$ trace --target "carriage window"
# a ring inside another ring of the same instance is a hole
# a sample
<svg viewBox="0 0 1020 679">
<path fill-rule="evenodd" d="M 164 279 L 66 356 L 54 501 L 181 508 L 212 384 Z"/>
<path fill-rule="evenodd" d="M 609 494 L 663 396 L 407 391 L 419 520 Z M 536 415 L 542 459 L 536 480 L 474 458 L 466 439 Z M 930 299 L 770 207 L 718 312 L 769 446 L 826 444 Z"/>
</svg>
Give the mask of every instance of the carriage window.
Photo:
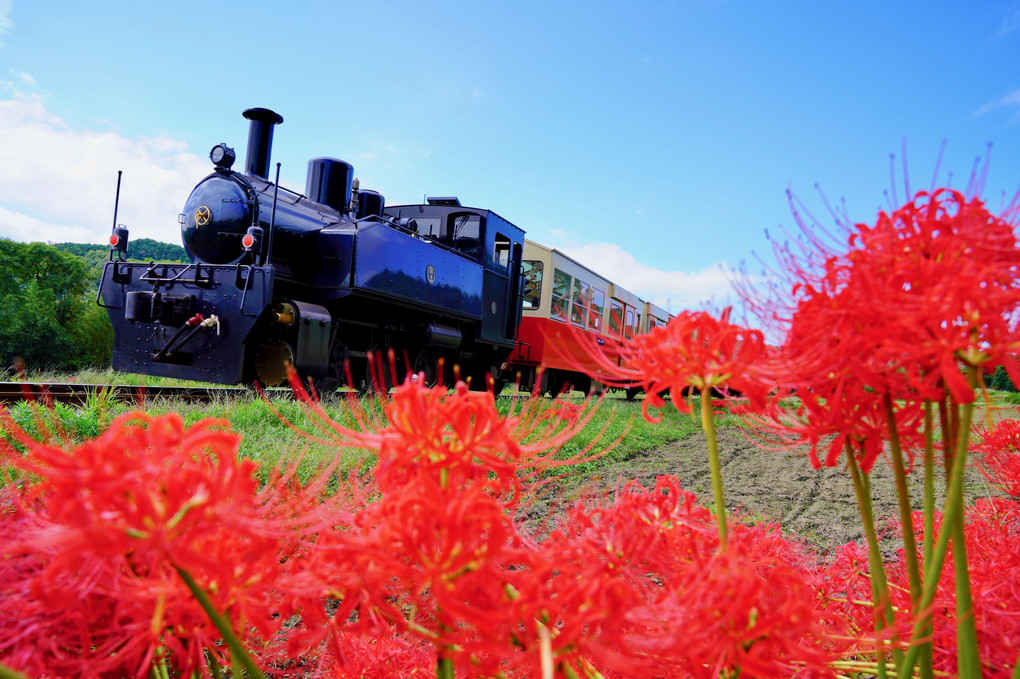
<svg viewBox="0 0 1020 679">
<path fill-rule="evenodd" d="M 493 265 L 506 269 L 509 265 L 509 260 L 511 244 L 509 238 L 497 232 L 495 236 L 495 241 L 493 257 Z"/>
<path fill-rule="evenodd" d="M 623 326 L 623 306 L 618 302 L 612 300 L 608 322 L 610 333 L 617 336 L 620 336 Z"/>
<path fill-rule="evenodd" d="M 523 307 L 526 309 L 537 309 L 540 304 L 542 284 L 543 262 L 535 260 L 524 260 L 522 266 L 524 277 L 524 285 L 522 294 L 523 298 Z"/>
<path fill-rule="evenodd" d="M 627 307 L 626 312 L 625 335 L 626 339 L 631 339 L 634 334 L 634 330 L 637 326 L 637 322 L 635 320 L 635 316 L 634 309 L 630 307 Z"/>
<path fill-rule="evenodd" d="M 592 287 L 589 322 L 589 328 L 601 332 L 602 320 L 604 312 L 605 296 L 604 292 Z"/>
<path fill-rule="evenodd" d="M 641 330 L 641 314 L 636 312 L 635 311 L 635 316 L 633 328 L 633 332 L 635 335 L 640 334 Z"/>
<path fill-rule="evenodd" d="M 574 280 L 572 304 L 571 307 L 571 321 L 583 327 L 586 321 L 591 288 L 589 284 L 575 278 Z"/>
<path fill-rule="evenodd" d="M 564 321 L 567 321 L 571 280 L 571 276 L 557 269 L 554 269 L 554 277 L 552 293 L 552 300 L 551 317 Z"/>
</svg>

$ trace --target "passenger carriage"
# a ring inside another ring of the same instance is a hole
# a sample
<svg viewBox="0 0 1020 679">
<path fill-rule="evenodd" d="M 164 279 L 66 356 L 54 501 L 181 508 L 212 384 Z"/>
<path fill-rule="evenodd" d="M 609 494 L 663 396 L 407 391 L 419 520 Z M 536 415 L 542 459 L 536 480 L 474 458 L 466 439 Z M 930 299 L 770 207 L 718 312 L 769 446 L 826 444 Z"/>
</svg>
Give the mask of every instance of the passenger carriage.
<svg viewBox="0 0 1020 679">
<path fill-rule="evenodd" d="M 628 339 L 668 321 L 670 315 L 664 309 L 646 301 L 558 250 L 525 238 L 523 262 L 522 315 L 517 344 L 503 373 L 515 380 L 518 375 L 522 390 L 532 390 L 540 378 L 539 388 L 542 393 L 558 394 L 566 385 L 583 392 L 603 390 L 604 386 L 598 379 L 600 369 L 585 347 L 584 336 L 593 340 L 611 356 Z M 637 390 L 627 390 L 632 397 Z"/>
</svg>

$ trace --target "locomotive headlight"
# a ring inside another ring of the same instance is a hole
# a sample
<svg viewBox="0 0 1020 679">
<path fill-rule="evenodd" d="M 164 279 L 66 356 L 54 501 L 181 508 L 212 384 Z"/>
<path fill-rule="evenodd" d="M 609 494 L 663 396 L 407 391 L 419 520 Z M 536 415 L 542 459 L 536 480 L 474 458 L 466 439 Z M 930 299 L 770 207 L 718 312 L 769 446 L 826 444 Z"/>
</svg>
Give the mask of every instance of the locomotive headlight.
<svg viewBox="0 0 1020 679">
<path fill-rule="evenodd" d="M 218 144 L 212 148 L 209 155 L 211 162 L 219 168 L 225 169 L 229 169 L 235 161 L 236 157 L 234 150 L 224 144 Z"/>
</svg>

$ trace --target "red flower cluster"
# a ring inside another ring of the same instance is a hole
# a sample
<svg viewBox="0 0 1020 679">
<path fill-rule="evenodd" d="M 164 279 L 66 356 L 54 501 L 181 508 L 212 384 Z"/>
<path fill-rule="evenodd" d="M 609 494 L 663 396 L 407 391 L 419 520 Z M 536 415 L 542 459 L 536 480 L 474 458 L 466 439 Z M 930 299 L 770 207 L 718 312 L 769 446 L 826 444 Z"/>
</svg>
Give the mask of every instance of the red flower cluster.
<svg viewBox="0 0 1020 679">
<path fill-rule="evenodd" d="M 551 668 L 558 677 L 598 670 L 605 676 L 711 676 L 737 668 L 757 676 L 826 673 L 825 664 L 842 650 L 841 630 L 811 586 L 817 576 L 810 558 L 769 528 L 738 528 L 722 555 L 712 515 L 671 478 L 661 478 L 653 489 L 627 484 L 613 501 L 577 505 L 558 526 L 533 534 L 515 519 L 547 471 L 591 456 L 555 459 L 556 446 L 586 424 L 592 412 L 581 410 L 573 423 L 537 398 L 500 415 L 491 394 L 428 387 L 408 380 L 379 413 L 370 406 L 354 414 L 357 429 L 327 421 L 321 408 L 319 425 L 346 445 L 368 445 L 379 455 L 371 483 L 350 471 L 328 500 L 321 493 L 333 469 L 303 488 L 288 473 L 276 473 L 260 491 L 253 462 L 237 459 L 237 437 L 214 420 L 187 428 L 178 416 L 121 418 L 101 437 L 69 451 L 28 441 L 28 454 L 5 448 L 5 461 L 40 478 L 38 483 L 6 488 L 0 518 L 7 617 L 0 625 L 0 662 L 40 676 L 142 676 L 161 661 L 177 673 L 207 672 L 205 652 L 229 662 L 218 634 L 176 571 L 189 572 L 265 666 L 279 666 L 300 657 L 303 671 L 320 676 L 415 676 L 434 673 L 437 659 L 475 675 L 535 676 Z"/>
<path fill-rule="evenodd" d="M 817 252 L 800 260 L 789 253 L 783 259 L 795 281 L 791 306 L 773 304 L 773 320 L 786 327 L 786 337 L 769 373 L 783 395 L 793 392 L 803 403 L 793 420 L 765 417 L 766 427 L 793 442 L 811 443 L 813 452 L 821 440 L 830 441 L 825 464 L 835 465 L 846 443 L 861 451 L 861 467 L 869 470 L 888 435 L 888 403 L 895 403 L 893 417 L 905 450 L 920 444 L 921 404 L 926 400 L 940 401 L 948 391 L 958 404 L 974 401 L 974 391 L 962 375 L 968 365 L 985 370 L 1000 364 L 1020 378 L 1020 367 L 1013 356 L 1020 344 L 1016 310 L 1020 300 L 1020 252 L 1012 224 L 989 213 L 982 202 L 946 188 L 921 194 L 896 211 L 880 213 L 874 226 L 859 224 L 850 235 L 846 254 L 825 253 L 822 265 Z"/>
<path fill-rule="evenodd" d="M 692 389 L 706 395 L 716 391 L 735 390 L 756 403 L 763 401 L 767 388 L 755 375 L 753 367 L 765 350 L 762 332 L 730 323 L 731 308 L 726 308 L 718 318 L 706 312 L 683 311 L 664 325 L 625 341 L 620 349 L 609 354 L 586 333 L 575 332 L 577 338 L 597 362 L 600 380 L 614 386 L 641 386 L 645 392 L 644 411 L 648 420 L 657 421 L 648 409 L 664 407 L 663 395 L 668 392 L 673 395 L 673 403 L 682 413 L 690 410 L 681 397 Z"/>
<path fill-rule="evenodd" d="M 757 677 L 782 677 L 830 674 L 825 665 L 845 649 L 837 638 L 847 633 L 845 625 L 829 614 L 814 588 L 815 566 L 805 552 L 781 537 L 774 526 L 736 526 L 727 549 L 721 552 L 714 517 L 671 477 L 660 477 L 652 490 L 628 483 L 609 506 L 575 507 L 541 547 L 534 571 L 543 572 L 548 594 L 515 601 L 519 619 L 537 619 L 554 632 L 553 646 L 557 659 L 581 668 L 586 658 L 617 676 L 716 677 L 736 670 Z"/>
<path fill-rule="evenodd" d="M 974 607 L 974 616 L 983 677 L 1012 677 L 1017 661 L 1017 649 L 1020 645 L 1020 589 L 1016 586 L 1020 581 L 1020 504 L 1012 499 L 979 499 L 968 512 L 965 535 Z M 957 621 L 955 576 L 952 569 L 945 569 L 940 577 L 931 607 L 933 624 L 934 670 L 948 676 L 957 676 Z M 848 588 L 846 612 L 863 630 L 873 625 L 874 608 L 867 603 L 871 601 L 871 589 L 867 579 L 866 556 L 858 555 L 856 562 L 860 570 L 853 574 L 846 563 L 831 565 L 832 574 L 842 572 L 846 582 L 855 584 Z M 889 566 L 889 592 L 898 618 L 897 623 L 901 639 L 909 637 L 911 604 L 905 559 L 902 552 Z M 935 531 L 939 530 L 941 515 L 935 514 Z M 922 525 L 919 515 L 914 523 Z"/>
<path fill-rule="evenodd" d="M 106 433 L 69 451 L 21 438 L 30 448 L 26 456 L 5 445 L 3 462 L 39 478 L 37 484 L 6 488 L 0 527 L 4 547 L 0 565 L 6 615 L 0 625 L 0 659 L 36 676 L 141 676 L 152 663 L 167 659 L 185 674 L 206 664 L 204 652 L 225 654 L 218 633 L 176 570 L 187 570 L 248 641 L 272 638 L 281 621 L 276 619 L 279 595 L 274 580 L 280 573 L 281 550 L 292 550 L 296 541 L 322 526 L 316 524 L 329 506 L 316 497 L 292 492 L 292 477 L 278 474 L 259 491 L 254 462 L 237 458 L 238 436 L 226 430 L 225 422 L 210 420 L 188 428 L 176 413 L 158 418 L 134 412 L 116 419 Z"/>
<path fill-rule="evenodd" d="M 980 453 L 979 468 L 990 481 L 1015 498 L 1020 498 L 1020 420 L 1003 419 L 991 431 L 979 432 L 980 440 L 974 447 L 975 452 Z"/>
</svg>

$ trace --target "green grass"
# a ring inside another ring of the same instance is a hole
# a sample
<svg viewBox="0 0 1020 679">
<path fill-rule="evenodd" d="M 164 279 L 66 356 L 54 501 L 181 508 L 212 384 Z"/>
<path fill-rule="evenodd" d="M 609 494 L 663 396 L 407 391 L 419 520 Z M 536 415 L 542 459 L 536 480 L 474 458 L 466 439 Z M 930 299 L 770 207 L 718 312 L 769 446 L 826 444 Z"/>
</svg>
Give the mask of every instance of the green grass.
<svg viewBox="0 0 1020 679">
<path fill-rule="evenodd" d="M 336 437 L 320 431 L 307 408 L 288 397 L 273 397 L 266 401 L 253 392 L 224 397 L 202 404 L 176 402 L 172 399 L 158 399 L 147 404 L 146 411 L 157 415 L 177 410 L 189 425 L 206 418 L 224 418 L 241 437 L 239 455 L 257 460 L 265 475 L 275 466 L 298 461 L 298 475 L 306 479 L 337 456 L 341 456 L 340 470 L 373 465 L 374 452 L 343 447 Z M 694 416 L 680 414 L 669 404 L 661 410 L 662 423 L 651 424 L 642 416 L 641 401 L 627 401 L 614 395 L 598 404 L 590 422 L 556 454 L 561 457 L 571 456 L 589 447 L 594 451 L 609 449 L 602 458 L 559 471 L 574 480 L 597 473 L 603 466 L 682 439 L 701 428 Z M 13 420 L 33 436 L 41 437 L 48 431 L 67 443 L 76 444 L 100 434 L 117 415 L 135 410 L 135 404 L 109 400 L 100 392 L 79 408 L 57 403 L 50 412 L 32 404 L 20 403 L 10 409 Z M 123 374 L 87 371 L 70 376 L 53 373 L 49 381 L 75 381 L 81 383 L 128 383 Z M 329 417 L 344 425 L 352 425 L 351 406 L 344 398 L 323 404 Z M 378 413 L 378 403 L 372 399 L 361 399 L 358 407 Z M 497 407 L 504 415 L 511 408 L 511 399 L 497 399 Z M 579 393 L 571 398 L 558 400 L 577 405 L 585 403 Z M 542 399 L 541 408 L 552 407 L 554 401 Z M 41 375 L 32 375 L 33 380 L 41 380 Z"/>
</svg>

